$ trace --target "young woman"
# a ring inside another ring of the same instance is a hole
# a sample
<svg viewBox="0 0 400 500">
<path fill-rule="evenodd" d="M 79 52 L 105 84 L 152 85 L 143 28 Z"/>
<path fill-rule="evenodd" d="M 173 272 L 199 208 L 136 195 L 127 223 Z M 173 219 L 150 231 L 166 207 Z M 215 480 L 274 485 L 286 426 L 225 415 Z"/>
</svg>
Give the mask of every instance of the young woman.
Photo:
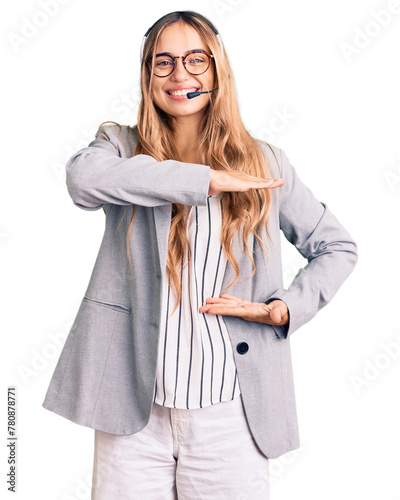
<svg viewBox="0 0 400 500">
<path fill-rule="evenodd" d="M 299 440 L 290 350 L 290 336 L 328 303 L 354 268 L 357 260 L 357 245 L 324 203 L 318 201 L 302 182 L 282 149 L 250 137 L 241 121 L 236 100 L 233 75 L 219 33 L 210 21 L 194 11 L 176 11 L 163 16 L 147 31 L 142 49 L 141 100 L 137 125 L 101 124 L 94 140 L 67 162 L 67 187 L 75 205 L 85 210 L 103 209 L 106 217 L 105 232 L 91 278 L 53 375 L 43 405 L 47 409 L 95 431 L 92 499 L 269 499 L 268 460 L 299 447 Z M 309 262 L 298 273 L 287 290 L 283 288 L 279 230 Z"/>
</svg>

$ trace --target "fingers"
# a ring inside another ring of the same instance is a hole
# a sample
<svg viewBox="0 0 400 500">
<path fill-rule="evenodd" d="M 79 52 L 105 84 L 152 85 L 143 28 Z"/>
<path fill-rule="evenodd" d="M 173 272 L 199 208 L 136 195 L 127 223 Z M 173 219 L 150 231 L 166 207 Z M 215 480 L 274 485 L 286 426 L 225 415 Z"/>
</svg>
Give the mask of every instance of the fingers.
<svg viewBox="0 0 400 500">
<path fill-rule="evenodd" d="M 238 316 L 242 316 L 244 311 L 239 307 L 235 305 L 231 306 L 227 305 L 220 305 L 208 304 L 200 307 L 199 312 L 202 313 L 208 313 L 218 315 Z"/>
<path fill-rule="evenodd" d="M 266 188 L 271 189 L 282 186 L 285 182 L 284 179 L 271 179 L 259 178 L 252 176 L 247 176 L 246 174 L 246 178 L 242 180 L 242 190 L 247 190 L 251 188 L 260 189 Z"/>
<path fill-rule="evenodd" d="M 241 299 L 232 295 L 226 293 L 220 295 L 222 296 L 218 297 L 211 297 L 206 299 L 206 304 L 215 304 L 219 303 L 222 304 L 226 304 L 239 305 L 249 303 L 250 301 Z"/>
<path fill-rule="evenodd" d="M 206 299 L 206 303 L 199 308 L 199 313 L 205 313 L 236 316 L 241 316 L 245 313 L 245 309 L 251 304 L 251 301 L 241 299 L 230 294 L 225 293 L 218 297 L 210 297 Z"/>
<path fill-rule="evenodd" d="M 221 294 L 221 297 L 210 297 L 206 299 L 206 303 L 199 308 L 199 312 L 202 313 L 209 312 L 212 307 L 212 314 L 229 314 L 242 303 L 245 302 L 240 299 L 232 295 L 228 294 Z"/>
<path fill-rule="evenodd" d="M 281 186 L 285 183 L 284 179 L 268 179 L 251 175 L 239 170 L 231 171 L 216 171 L 212 170 L 210 176 L 210 181 L 209 194 L 217 194 L 221 192 L 242 192 L 247 191 L 250 189 L 273 189 Z"/>
<path fill-rule="evenodd" d="M 273 179 L 266 181 L 266 183 L 268 185 L 262 186 L 270 189 L 271 189 L 282 186 L 285 182 L 283 179 Z M 261 186 L 260 187 L 261 189 Z"/>
<path fill-rule="evenodd" d="M 285 180 L 283 179 L 273 179 L 272 181 L 272 185 L 269 186 L 269 188 L 272 188 L 279 187 L 285 184 Z"/>
<path fill-rule="evenodd" d="M 272 179 L 262 178 L 251 176 L 247 176 L 247 180 L 250 181 L 266 183 L 270 183 L 268 184 L 275 183 L 275 184 L 280 183 L 278 184 L 284 183 L 284 179 L 281 178 L 277 179 Z"/>
<path fill-rule="evenodd" d="M 268 307 L 271 307 L 269 314 L 272 321 L 276 324 L 286 324 L 289 320 L 289 315 L 287 306 L 285 302 L 280 300 L 274 300 L 268 304 Z"/>
<path fill-rule="evenodd" d="M 276 307 L 271 310 L 270 315 L 271 320 L 275 323 L 280 323 L 282 319 L 281 312 L 279 307 Z"/>
<path fill-rule="evenodd" d="M 206 299 L 206 304 L 210 304 L 223 303 L 225 304 L 232 303 L 232 300 L 230 299 L 218 297 L 212 297 Z"/>
</svg>

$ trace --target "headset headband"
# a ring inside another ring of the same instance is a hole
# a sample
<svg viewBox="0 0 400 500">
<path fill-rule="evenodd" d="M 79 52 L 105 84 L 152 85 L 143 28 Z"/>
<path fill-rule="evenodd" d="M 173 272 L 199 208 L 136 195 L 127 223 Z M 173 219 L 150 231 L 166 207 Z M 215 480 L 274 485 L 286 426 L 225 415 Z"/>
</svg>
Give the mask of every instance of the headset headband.
<svg viewBox="0 0 400 500">
<path fill-rule="evenodd" d="M 209 21 L 199 14 L 197 14 L 202 20 L 208 24 L 215 34 L 219 42 L 221 49 L 221 51 L 222 57 L 224 53 L 223 48 L 221 37 L 216 29 Z M 140 60 L 142 60 L 143 56 L 144 45 L 145 43 L 146 38 L 155 25 L 159 20 L 157 20 L 146 32 L 144 35 L 141 46 L 140 53 Z M 174 13 L 180 13 L 185 11 L 177 11 Z"/>
</svg>

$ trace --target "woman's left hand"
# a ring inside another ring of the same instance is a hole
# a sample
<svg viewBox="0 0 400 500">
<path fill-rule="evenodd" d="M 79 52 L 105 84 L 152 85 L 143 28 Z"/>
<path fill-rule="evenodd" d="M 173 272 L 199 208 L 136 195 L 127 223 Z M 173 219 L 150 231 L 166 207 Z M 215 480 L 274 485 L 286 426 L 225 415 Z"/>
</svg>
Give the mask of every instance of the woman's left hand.
<svg viewBox="0 0 400 500">
<path fill-rule="evenodd" d="M 230 294 L 225 293 L 218 297 L 212 297 L 207 299 L 205 304 L 199 308 L 199 313 L 205 313 L 221 315 L 238 316 L 248 321 L 252 321 L 279 326 L 289 323 L 289 314 L 287 306 L 285 302 L 281 300 L 274 300 L 268 304 L 262 303 L 257 303 L 246 300 L 242 300 Z"/>
</svg>

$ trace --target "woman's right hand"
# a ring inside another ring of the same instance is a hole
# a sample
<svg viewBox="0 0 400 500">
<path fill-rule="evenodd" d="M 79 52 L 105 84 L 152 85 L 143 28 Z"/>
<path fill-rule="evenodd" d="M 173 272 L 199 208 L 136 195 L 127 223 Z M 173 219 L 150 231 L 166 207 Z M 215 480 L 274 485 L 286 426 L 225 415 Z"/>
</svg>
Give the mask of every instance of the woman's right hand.
<svg viewBox="0 0 400 500">
<path fill-rule="evenodd" d="M 216 195 L 222 192 L 229 192 L 236 191 L 243 192 L 252 189 L 263 189 L 267 188 L 270 189 L 282 186 L 285 182 L 283 178 L 277 179 L 271 179 L 261 178 L 249 175 L 241 171 L 218 171 L 211 169 L 210 176 L 209 190 L 208 195 Z"/>
</svg>

